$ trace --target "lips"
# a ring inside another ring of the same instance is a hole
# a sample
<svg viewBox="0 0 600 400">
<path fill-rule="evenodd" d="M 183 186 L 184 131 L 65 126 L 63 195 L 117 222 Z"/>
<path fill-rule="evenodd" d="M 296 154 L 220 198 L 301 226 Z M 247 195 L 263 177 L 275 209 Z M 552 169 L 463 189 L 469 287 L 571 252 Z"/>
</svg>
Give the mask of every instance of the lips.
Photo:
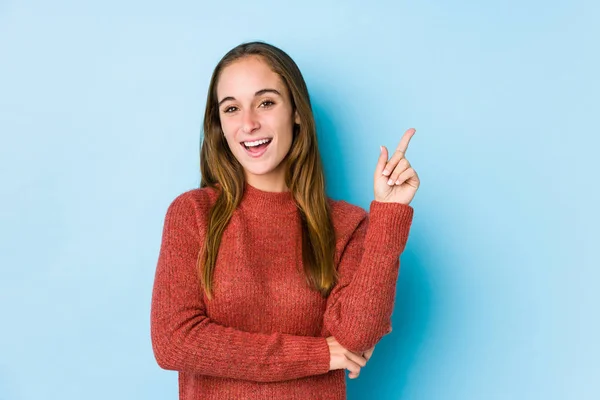
<svg viewBox="0 0 600 400">
<path fill-rule="evenodd" d="M 265 153 L 269 146 L 272 142 L 272 138 L 264 138 L 266 139 L 270 139 L 270 141 L 266 143 L 248 148 L 244 145 L 244 142 L 240 143 L 240 144 L 248 155 L 253 158 L 257 158 L 261 156 Z M 262 139 L 257 139 L 260 140 Z M 255 141 L 257 140 L 252 140 Z"/>
</svg>

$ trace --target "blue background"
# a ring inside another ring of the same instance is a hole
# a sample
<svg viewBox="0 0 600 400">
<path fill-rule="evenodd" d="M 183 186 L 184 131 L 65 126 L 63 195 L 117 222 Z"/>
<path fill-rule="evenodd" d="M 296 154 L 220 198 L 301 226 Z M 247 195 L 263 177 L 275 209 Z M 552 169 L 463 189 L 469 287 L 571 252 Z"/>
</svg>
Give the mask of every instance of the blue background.
<svg viewBox="0 0 600 400">
<path fill-rule="evenodd" d="M 0 1 L 0 169 L 2 176 L 0 203 L 0 400 L 59 399 L 177 399 L 177 374 L 159 369 L 153 357 L 149 333 L 150 298 L 165 209 L 176 195 L 199 185 L 199 140 L 207 87 L 212 69 L 227 50 L 244 41 L 265 40 L 287 51 L 299 65 L 307 81 L 317 119 L 330 196 L 367 207 L 373 196 L 372 176 L 381 144 L 394 148 L 407 128 L 417 128 L 406 155 L 421 178 L 421 186 L 412 204 L 416 211 L 398 282 L 392 334 L 383 338 L 358 380 L 348 380 L 349 399 L 600 399 L 599 246 L 598 146 L 600 5 L 591 1 L 466 1 L 374 2 L 313 0 L 300 2 L 150 2 Z"/>
</svg>

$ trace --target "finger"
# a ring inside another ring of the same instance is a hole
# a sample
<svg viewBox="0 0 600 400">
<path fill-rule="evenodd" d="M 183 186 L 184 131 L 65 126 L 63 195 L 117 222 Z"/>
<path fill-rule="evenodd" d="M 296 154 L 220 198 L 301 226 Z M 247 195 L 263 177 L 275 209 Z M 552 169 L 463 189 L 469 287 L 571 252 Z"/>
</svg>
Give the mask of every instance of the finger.
<svg viewBox="0 0 600 400">
<path fill-rule="evenodd" d="M 415 171 L 412 167 L 407 169 L 399 175 L 396 181 L 396 184 L 399 185 L 403 184 L 405 182 L 416 175 Z"/>
<path fill-rule="evenodd" d="M 410 128 L 410 129 L 406 131 L 401 140 L 398 146 L 387 163 L 382 173 L 385 176 L 389 176 L 392 172 L 395 167 L 400 160 L 405 157 L 405 154 L 407 146 L 415 132 L 414 128 Z"/>
<path fill-rule="evenodd" d="M 353 373 L 349 373 L 348 377 L 351 379 L 354 379 L 359 377 L 360 373 L 357 374 Z"/>
<path fill-rule="evenodd" d="M 381 175 L 388 159 L 388 151 L 386 147 L 384 146 L 380 146 L 380 152 L 376 168 L 375 174 L 375 178 L 376 178 Z"/>
<path fill-rule="evenodd" d="M 352 361 L 363 367 L 366 365 L 367 361 L 365 358 L 353 352 L 349 351 L 346 353 L 346 357 Z"/>
<path fill-rule="evenodd" d="M 371 357 L 373 353 L 374 349 L 374 347 L 370 349 L 369 349 L 365 352 L 363 357 L 364 357 L 368 362 Z"/>
<path fill-rule="evenodd" d="M 396 149 L 396 152 L 400 153 L 403 158 L 405 154 L 408 146 L 411 139 L 414 135 L 416 131 L 414 128 L 409 128 L 405 133 L 401 139 L 399 144 Z"/>
<path fill-rule="evenodd" d="M 403 172 L 409 168 L 410 168 L 410 164 L 408 160 L 406 158 L 402 158 L 398 163 L 394 169 L 392 174 L 390 175 L 390 179 L 388 180 L 388 184 L 391 185 L 398 184 L 398 178 Z"/>
<path fill-rule="evenodd" d="M 346 369 L 351 373 L 358 375 L 359 374 L 361 369 L 360 365 L 348 359 L 347 358 L 347 362 L 345 368 Z"/>
</svg>

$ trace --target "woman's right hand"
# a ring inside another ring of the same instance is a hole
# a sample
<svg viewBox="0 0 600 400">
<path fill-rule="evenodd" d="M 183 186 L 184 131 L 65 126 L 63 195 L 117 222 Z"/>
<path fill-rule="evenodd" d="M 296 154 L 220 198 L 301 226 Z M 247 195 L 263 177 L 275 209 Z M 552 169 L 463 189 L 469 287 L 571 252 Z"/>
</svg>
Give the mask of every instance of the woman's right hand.
<svg viewBox="0 0 600 400">
<path fill-rule="evenodd" d="M 347 369 L 350 373 L 349 377 L 352 379 L 358 377 L 361 367 L 365 366 L 367 362 L 367 359 L 355 353 L 348 350 L 341 346 L 333 336 L 329 336 L 326 340 L 329 346 L 330 356 L 330 370 Z"/>
</svg>

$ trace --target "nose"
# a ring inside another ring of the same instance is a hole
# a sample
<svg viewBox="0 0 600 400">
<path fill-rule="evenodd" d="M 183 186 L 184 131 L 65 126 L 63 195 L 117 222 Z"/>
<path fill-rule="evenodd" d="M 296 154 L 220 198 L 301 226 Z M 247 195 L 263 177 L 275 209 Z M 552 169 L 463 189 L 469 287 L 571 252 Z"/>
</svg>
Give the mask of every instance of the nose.
<svg viewBox="0 0 600 400">
<path fill-rule="evenodd" d="M 244 112 L 242 118 L 242 131 L 245 133 L 250 133 L 260 127 L 260 125 L 253 110 L 251 109 L 249 110 Z"/>
</svg>

